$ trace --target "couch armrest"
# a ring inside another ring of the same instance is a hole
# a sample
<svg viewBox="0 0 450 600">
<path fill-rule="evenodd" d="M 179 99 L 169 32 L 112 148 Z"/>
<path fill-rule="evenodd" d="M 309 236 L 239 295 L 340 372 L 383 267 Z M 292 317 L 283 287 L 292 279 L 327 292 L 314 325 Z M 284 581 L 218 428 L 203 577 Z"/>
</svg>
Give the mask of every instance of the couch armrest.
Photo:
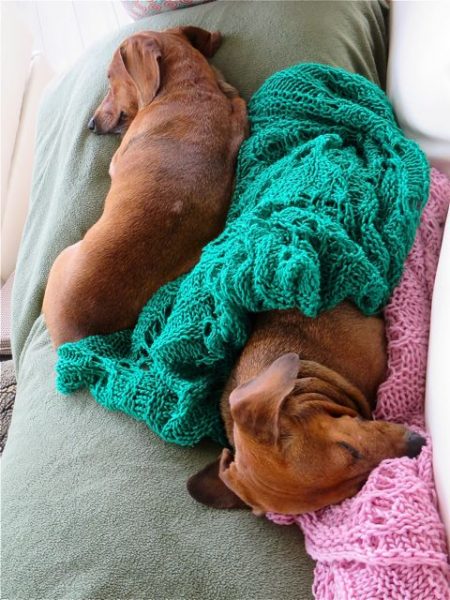
<svg viewBox="0 0 450 600">
<path fill-rule="evenodd" d="M 450 37 L 447 32 L 450 21 L 450 3 L 438 0 L 407 2 L 397 0 L 391 3 L 390 46 L 387 85 L 387 89 L 400 124 L 407 136 L 416 140 L 427 154 L 432 164 L 450 176 L 450 121 L 449 117 L 450 97 Z"/>
<path fill-rule="evenodd" d="M 2 3 L 1 10 L 1 43 L 2 53 L 1 65 L 2 69 L 1 88 L 2 105 L 1 110 L 2 133 L 1 138 L 1 173 L 2 223 L 4 211 L 3 204 L 8 185 L 8 181 L 21 110 L 24 91 L 29 74 L 30 62 L 32 51 L 32 35 L 16 15 L 14 7 L 7 3 Z"/>
<path fill-rule="evenodd" d="M 448 2 L 434 0 L 410 2 L 396 0 L 391 3 L 391 26 L 387 89 L 400 124 L 407 136 L 417 140 L 433 165 L 450 176 L 450 37 L 447 32 L 450 21 L 450 6 Z M 450 422 L 450 381 L 448 377 L 448 365 L 450 350 L 450 218 L 446 226 L 434 288 L 430 332 L 425 408 L 427 428 L 431 435 L 433 443 L 433 469 L 441 515 L 445 525 L 450 548 L 450 439 L 447 426 Z"/>
<path fill-rule="evenodd" d="M 43 91 L 53 74 L 46 60 L 42 54 L 36 52 L 28 65 L 29 75 L 24 92 L 21 111 L 9 173 L 8 187 L 3 199 L 3 209 L 1 233 L 1 248 L 2 252 L 1 267 L 1 277 L 4 282 L 14 270 L 17 258 L 22 233 L 28 210 L 28 206 L 31 184 L 35 143 L 36 124 L 39 105 Z"/>
<path fill-rule="evenodd" d="M 449 367 L 450 341 L 450 217 L 447 220 L 434 287 L 429 345 L 426 392 L 426 426 L 432 437 L 433 449 L 433 467 L 436 487 L 441 515 L 446 527 L 448 543 L 450 548 L 450 438 L 449 434 L 450 412 L 450 379 L 448 375 Z"/>
</svg>

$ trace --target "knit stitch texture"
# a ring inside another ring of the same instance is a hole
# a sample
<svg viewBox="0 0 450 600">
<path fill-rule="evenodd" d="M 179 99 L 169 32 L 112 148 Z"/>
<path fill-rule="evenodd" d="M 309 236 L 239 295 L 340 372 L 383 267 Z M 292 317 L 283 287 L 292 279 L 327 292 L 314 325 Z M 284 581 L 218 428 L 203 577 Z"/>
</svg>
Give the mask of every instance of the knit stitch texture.
<svg viewBox="0 0 450 600">
<path fill-rule="evenodd" d="M 204 249 L 199 263 L 190 273 L 165 286 L 154 295 L 143 310 L 134 331 L 125 331 L 106 336 L 95 336 L 59 347 L 57 389 L 68 394 L 87 385 L 98 402 L 109 409 L 122 411 L 144 422 L 164 440 L 190 446 L 206 436 L 224 442 L 217 400 L 233 364 L 249 335 L 250 313 L 296 307 L 311 318 L 349 298 L 366 314 L 382 310 L 399 280 L 428 195 L 429 167 L 417 144 L 406 139 L 396 123 L 389 101 L 381 90 L 365 78 L 332 67 L 315 64 L 300 64 L 273 75 L 265 82 L 249 103 L 251 134 L 241 147 L 238 160 L 236 188 L 224 232 Z"/>
<path fill-rule="evenodd" d="M 427 356 L 432 293 L 443 229 L 450 200 L 450 180 L 433 168 L 430 199 L 425 209 L 415 242 L 407 260 L 404 275 L 384 313 L 389 354 L 388 377 L 378 391 L 376 418 L 404 424 L 427 436 L 427 443 L 417 459 L 404 458 L 384 461 L 373 471 L 364 487 L 355 497 L 316 513 L 292 517 L 270 514 L 269 518 L 281 524 L 297 523 L 304 532 L 307 552 L 316 560 L 314 591 L 317 600 L 450 600 L 450 569 L 444 527 L 438 514 L 433 481 L 431 439 L 425 432 L 424 405 Z"/>
</svg>

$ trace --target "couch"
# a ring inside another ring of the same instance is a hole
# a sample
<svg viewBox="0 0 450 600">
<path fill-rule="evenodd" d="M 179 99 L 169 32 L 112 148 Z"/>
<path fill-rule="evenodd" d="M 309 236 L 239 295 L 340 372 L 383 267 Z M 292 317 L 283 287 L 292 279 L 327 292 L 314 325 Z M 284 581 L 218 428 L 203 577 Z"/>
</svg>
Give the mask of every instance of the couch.
<svg viewBox="0 0 450 600">
<path fill-rule="evenodd" d="M 97 138 L 88 132 L 85 124 L 106 90 L 106 67 L 119 41 L 139 29 L 161 29 L 185 22 L 224 32 L 225 42 L 213 61 L 246 98 L 274 71 L 300 61 L 316 61 L 341 66 L 385 84 L 387 10 L 384 2 L 220 2 L 189 8 L 134 23 L 101 43 L 50 87 L 40 112 L 31 204 L 19 258 L 14 294 L 14 329 L 13 348 L 18 380 L 18 392 L 10 433 L 3 459 L 3 595 L 9 599 L 30 598 L 105 598 L 268 599 L 310 599 L 314 564 L 306 553 L 301 534 L 296 527 L 279 527 L 246 511 L 214 511 L 195 503 L 186 493 L 185 480 L 218 454 L 218 448 L 208 441 L 190 450 L 163 443 L 142 424 L 99 407 L 87 392 L 63 398 L 54 388 L 55 356 L 40 312 L 47 274 L 56 255 L 69 244 L 78 240 L 99 216 L 108 187 L 108 164 L 119 140 L 114 137 Z M 429 387 L 429 421 L 440 440 L 434 407 L 442 403 L 443 364 L 433 363 L 434 381 Z M 435 299 L 435 315 L 448 292 L 447 273 L 440 271 L 441 298 Z M 444 500 L 448 491 L 448 480 L 440 462 L 437 477 Z M 450 254 L 448 228 L 444 247 Z"/>
<path fill-rule="evenodd" d="M 41 52 L 32 52 L 33 42 L 31 33 L 17 16 L 12 7 L 6 4 L 2 6 L 2 79 L 1 196 L 1 305 L 2 311 L 0 345 L 0 354 L 11 354 L 11 333 L 10 304 L 15 265 L 17 260 L 21 237 L 28 209 L 34 153 L 34 141 L 38 108 L 42 94 L 53 73 L 46 59 Z"/>
</svg>

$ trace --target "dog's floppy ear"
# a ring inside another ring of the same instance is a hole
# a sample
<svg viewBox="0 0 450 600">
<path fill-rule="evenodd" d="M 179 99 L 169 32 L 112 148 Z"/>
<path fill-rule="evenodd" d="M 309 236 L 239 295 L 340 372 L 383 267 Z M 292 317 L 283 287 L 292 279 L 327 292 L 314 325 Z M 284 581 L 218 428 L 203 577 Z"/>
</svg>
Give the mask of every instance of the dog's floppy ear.
<svg viewBox="0 0 450 600">
<path fill-rule="evenodd" d="M 160 46 L 155 36 L 143 34 L 130 39 L 127 43 L 126 50 L 122 45 L 121 52 L 125 67 L 137 90 L 139 109 L 151 103 L 157 94 L 160 87 L 161 80 L 160 69 L 160 62 L 162 54 Z"/>
<path fill-rule="evenodd" d="M 294 353 L 289 353 L 283 355 L 272 363 L 269 367 L 253 379 L 237 387 L 231 394 L 229 399 L 231 412 L 234 422 L 241 430 L 257 438 L 261 442 L 272 443 L 278 439 L 278 420 L 280 409 L 286 397 L 294 388 L 297 379 L 300 360 L 298 355 Z"/>
<path fill-rule="evenodd" d="M 222 37 L 219 31 L 210 32 L 201 28 L 193 26 L 183 26 L 177 28 L 174 31 L 183 35 L 188 39 L 192 46 L 201 52 L 205 57 L 209 58 L 213 56 L 221 45 Z"/>
<path fill-rule="evenodd" d="M 196 500 L 201 503 L 214 508 L 226 509 L 239 508 L 249 508 L 232 490 L 228 488 L 219 476 L 219 471 L 221 460 L 221 456 L 217 460 L 207 466 L 188 480 L 187 487 L 190 495 Z"/>
<path fill-rule="evenodd" d="M 123 48 L 121 45 L 115 52 L 112 60 L 109 67 L 108 74 L 109 78 L 113 79 L 118 79 L 126 82 L 130 84 L 135 84 L 129 74 L 124 62 L 123 55 Z"/>
</svg>

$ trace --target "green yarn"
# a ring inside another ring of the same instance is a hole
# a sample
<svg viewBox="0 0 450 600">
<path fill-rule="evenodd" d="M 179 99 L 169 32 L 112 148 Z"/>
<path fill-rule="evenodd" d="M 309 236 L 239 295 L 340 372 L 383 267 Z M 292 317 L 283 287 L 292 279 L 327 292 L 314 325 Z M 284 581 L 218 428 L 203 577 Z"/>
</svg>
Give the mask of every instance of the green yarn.
<svg viewBox="0 0 450 600">
<path fill-rule="evenodd" d="M 296 307 L 311 318 L 349 298 L 367 315 L 382 309 L 401 276 L 404 262 L 410 249 L 428 195 L 429 171 L 427 161 L 416 144 L 406 139 L 398 127 L 385 94 L 365 78 L 331 67 L 315 64 L 301 64 L 272 75 L 249 102 L 251 134 L 239 153 L 236 189 L 224 232 L 206 247 L 197 266 L 191 272 L 166 285 L 153 296 L 143 310 L 135 329 L 104 336 L 95 336 L 59 347 L 57 388 L 65 394 L 88 386 L 97 401 L 109 409 L 122 411 L 143 421 L 165 441 L 191 446 L 207 436 L 223 442 L 223 429 L 218 408 L 220 393 L 237 356 L 249 337 L 250 313 Z"/>
</svg>

